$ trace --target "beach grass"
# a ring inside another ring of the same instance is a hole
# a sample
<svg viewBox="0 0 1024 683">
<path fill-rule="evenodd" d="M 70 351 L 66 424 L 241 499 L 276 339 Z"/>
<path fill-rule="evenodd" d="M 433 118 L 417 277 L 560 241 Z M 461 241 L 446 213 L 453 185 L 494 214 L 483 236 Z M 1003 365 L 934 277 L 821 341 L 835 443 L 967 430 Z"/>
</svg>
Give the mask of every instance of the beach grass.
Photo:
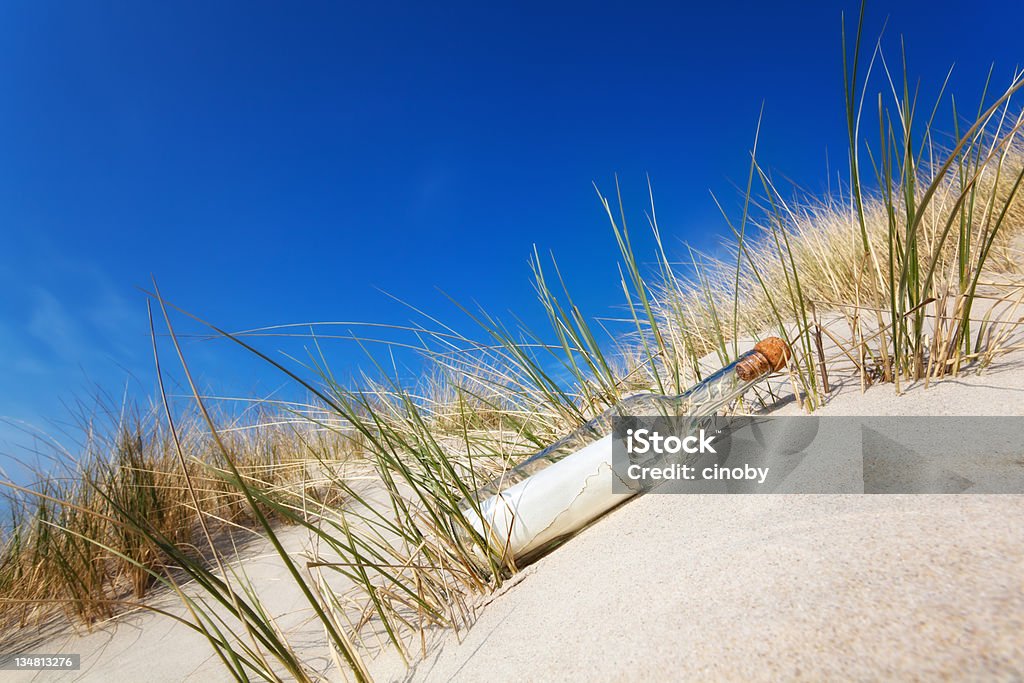
<svg viewBox="0 0 1024 683">
<path fill-rule="evenodd" d="M 133 606 L 148 606 L 153 589 L 179 596 L 184 611 L 166 614 L 202 635 L 235 680 L 314 680 L 317 675 L 262 603 L 260 589 L 233 563 L 235 534 L 255 532 L 267 541 L 325 635 L 336 667 L 366 681 L 365 640 L 372 630 L 410 662 L 429 628 L 463 628 L 472 622 L 475 596 L 493 591 L 520 568 L 471 524 L 475 489 L 633 392 L 680 393 L 714 366 L 734 360 L 749 341 L 776 334 L 788 340 L 794 352 L 788 371 L 793 398 L 810 412 L 828 399 L 830 377 L 852 376 L 864 387 L 889 383 L 894 391 L 983 368 L 1014 348 L 1010 341 L 1024 296 L 1016 242 L 1024 232 L 1024 147 L 1018 138 L 1024 119 L 1012 97 L 1024 82 L 1019 73 L 995 96 L 985 93 L 965 123 L 963 110 L 945 90 L 923 115 L 901 54 L 901 69 L 891 69 L 878 44 L 864 48 L 862 12 L 855 26 L 843 27 L 845 104 L 850 160 L 848 182 L 832 197 L 785 196 L 752 145 L 739 216 L 721 210 L 728 234 L 718 255 L 687 248 L 682 263 L 657 220 L 653 190 L 645 215 L 655 252 L 639 255 L 617 184 L 596 198 L 618 247 L 624 315 L 612 333 L 577 305 L 554 257 L 532 256 L 533 283 L 549 328 L 538 332 L 453 301 L 456 314 L 475 328 L 470 334 L 410 307 L 421 323 L 371 326 L 375 334 L 351 339 L 366 350 L 367 370 L 357 381 L 339 382 L 320 349 L 331 330 L 329 323 L 295 325 L 287 333 L 307 334 L 312 352 L 302 363 L 286 364 L 262 348 L 282 327 L 232 333 L 171 305 L 153 284 L 150 294 L 155 373 L 161 382 L 159 398 L 146 410 L 100 400 L 81 416 L 89 440 L 74 455 L 51 443 L 49 455 L 63 465 L 39 469 L 35 483 L 6 485 L 10 514 L 0 556 L 0 627 L 8 631 L 59 615 L 85 628 Z M 278 405 L 234 422 L 196 387 L 174 320 L 189 320 L 265 363 L 310 397 L 305 403 Z M 388 354 L 371 350 L 387 333 L 413 335 L 421 377 L 404 380 Z M 162 383 L 167 371 L 156 340 L 171 340 L 175 364 L 189 381 L 190 407 L 172 407 Z M 299 557 L 280 540 L 283 526 L 302 529 L 311 543 Z M 762 396 L 738 409 L 750 410 L 779 398 Z"/>
</svg>

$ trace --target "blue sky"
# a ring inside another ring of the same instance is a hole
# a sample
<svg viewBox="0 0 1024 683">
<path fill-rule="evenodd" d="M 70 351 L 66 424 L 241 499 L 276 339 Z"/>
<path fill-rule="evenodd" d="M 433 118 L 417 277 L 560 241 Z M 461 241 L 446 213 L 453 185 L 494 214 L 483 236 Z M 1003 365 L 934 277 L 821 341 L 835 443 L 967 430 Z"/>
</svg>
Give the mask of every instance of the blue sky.
<svg viewBox="0 0 1024 683">
<path fill-rule="evenodd" d="M 526 263 L 533 246 L 554 251 L 585 310 L 603 316 L 620 301 L 615 246 L 591 183 L 611 192 L 618 172 L 637 227 L 643 220 L 647 173 L 652 177 L 662 228 L 675 249 L 684 240 L 710 250 L 725 228 L 707 192 L 734 199 L 733 182 L 742 182 L 760 106 L 765 108 L 759 157 L 776 172 L 819 194 L 845 162 L 839 34 L 839 12 L 857 13 L 853 3 L 720 3 L 526 4 L 496 8 L 493 3 L 57 2 L 33 1 L 0 4 L 0 414 L 37 423 L 62 417 L 62 402 L 98 386 L 118 395 L 130 375 L 145 395 L 152 373 L 142 287 L 155 274 L 167 298 L 229 329 L 318 320 L 406 321 L 410 313 L 378 292 L 379 287 L 449 321 L 461 317 L 434 288 L 539 325 Z M 989 64 L 1002 85 L 1018 63 L 1023 9 L 1017 2 L 873 2 L 866 29 L 874 37 L 888 16 L 887 45 L 894 61 L 900 34 L 906 38 L 911 70 L 932 93 L 955 61 L 952 89 L 963 102 L 976 102 Z M 234 394 L 270 391 L 279 381 L 223 346 L 193 342 L 188 350 L 212 388 Z M 332 361 L 343 370 L 358 363 L 351 347 L 332 351 Z M 0 428 L 0 441 L 16 438 Z"/>
</svg>

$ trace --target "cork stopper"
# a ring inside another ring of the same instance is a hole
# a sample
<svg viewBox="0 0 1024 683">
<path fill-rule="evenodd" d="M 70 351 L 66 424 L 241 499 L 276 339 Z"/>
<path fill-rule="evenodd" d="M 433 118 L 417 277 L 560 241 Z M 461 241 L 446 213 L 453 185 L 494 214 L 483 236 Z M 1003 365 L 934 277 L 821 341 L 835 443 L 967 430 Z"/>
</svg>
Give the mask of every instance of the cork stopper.
<svg viewBox="0 0 1024 683">
<path fill-rule="evenodd" d="M 791 351 L 786 341 L 778 337 L 770 337 L 761 341 L 754 346 L 754 350 L 762 354 L 770 363 L 772 372 L 780 371 L 785 368 L 791 356 Z"/>
<path fill-rule="evenodd" d="M 749 381 L 783 369 L 791 356 L 791 352 L 786 342 L 779 337 L 769 337 L 756 344 L 751 354 L 744 358 L 737 364 L 736 371 L 740 379 L 744 381 Z"/>
</svg>

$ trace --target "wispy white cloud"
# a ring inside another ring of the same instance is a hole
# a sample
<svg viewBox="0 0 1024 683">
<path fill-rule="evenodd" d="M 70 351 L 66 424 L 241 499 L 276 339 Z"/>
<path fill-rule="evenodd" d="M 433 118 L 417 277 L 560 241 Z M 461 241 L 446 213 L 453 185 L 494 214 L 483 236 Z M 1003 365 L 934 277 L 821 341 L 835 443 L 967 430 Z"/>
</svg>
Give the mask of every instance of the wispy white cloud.
<svg viewBox="0 0 1024 683">
<path fill-rule="evenodd" d="M 88 336 L 80 321 L 69 313 L 62 302 L 49 291 L 41 287 L 33 287 L 29 292 L 29 309 L 28 320 L 25 328 L 29 335 L 47 347 L 59 362 L 72 363 L 79 361 L 88 350 Z"/>
<path fill-rule="evenodd" d="M 6 293 L 0 304 L 0 416 L 40 425 L 42 421 L 61 417 L 63 400 L 97 386 L 114 387 L 123 385 L 127 373 L 140 374 L 146 360 L 145 311 L 141 295 L 134 302 L 131 297 L 133 290 L 120 287 L 98 267 L 92 264 L 58 259 L 51 255 L 46 258 L 46 268 L 34 268 L 30 258 L 16 269 L 9 262 L 0 269 L 0 288 Z M 5 440 L 19 439 L 19 433 L 5 430 Z"/>
</svg>

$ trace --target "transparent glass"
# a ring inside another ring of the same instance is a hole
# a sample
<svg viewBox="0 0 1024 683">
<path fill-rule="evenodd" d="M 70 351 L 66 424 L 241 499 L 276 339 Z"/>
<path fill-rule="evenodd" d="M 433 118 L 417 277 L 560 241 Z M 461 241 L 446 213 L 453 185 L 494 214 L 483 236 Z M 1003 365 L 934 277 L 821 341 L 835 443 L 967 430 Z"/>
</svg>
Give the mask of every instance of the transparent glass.
<svg viewBox="0 0 1024 683">
<path fill-rule="evenodd" d="M 738 370 L 745 361 L 756 355 L 757 351 L 749 351 L 730 364 L 720 369 L 697 384 L 678 395 L 638 394 L 626 398 L 589 421 L 570 434 L 555 442 L 477 490 L 474 495 L 478 502 L 504 489 L 515 485 L 553 464 L 610 434 L 614 417 L 628 416 L 689 416 L 695 419 L 714 416 L 719 410 L 740 396 L 764 375 L 753 375 L 744 380 Z M 467 501 L 462 505 L 467 509 L 472 505 Z"/>
<path fill-rule="evenodd" d="M 574 533 L 638 492 L 616 473 L 612 461 L 613 419 L 620 416 L 685 417 L 690 419 L 689 429 L 696 428 L 701 421 L 713 418 L 719 410 L 743 394 L 754 383 L 772 371 L 771 364 L 762 353 L 754 350 L 742 355 L 736 360 L 681 394 L 673 396 L 640 394 L 625 399 L 574 431 L 482 487 L 460 504 L 460 510 L 471 528 L 463 530 L 463 539 L 484 561 L 487 554 L 505 560 L 531 557 L 551 547 L 553 543 Z M 487 540 L 487 549 L 481 548 L 471 537 Z M 620 491 L 612 485 L 616 478 L 626 484 Z"/>
</svg>

